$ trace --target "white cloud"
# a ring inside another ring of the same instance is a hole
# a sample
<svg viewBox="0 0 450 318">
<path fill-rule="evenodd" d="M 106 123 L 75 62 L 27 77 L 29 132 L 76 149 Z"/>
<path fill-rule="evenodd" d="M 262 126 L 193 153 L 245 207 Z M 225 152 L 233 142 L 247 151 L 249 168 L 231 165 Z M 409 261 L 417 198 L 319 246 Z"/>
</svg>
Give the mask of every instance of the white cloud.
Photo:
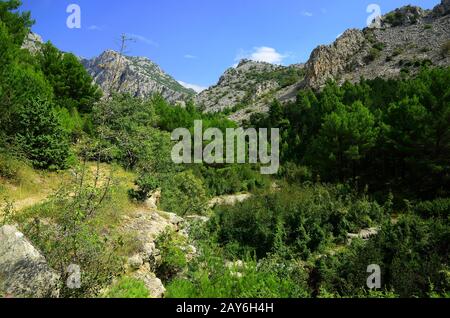
<svg viewBox="0 0 450 318">
<path fill-rule="evenodd" d="M 138 34 L 128 33 L 127 36 L 135 40 L 145 43 L 145 44 L 157 47 L 159 46 L 159 44 L 152 40 L 144 36 Z"/>
<path fill-rule="evenodd" d="M 308 11 L 303 11 L 301 14 L 306 17 L 312 17 L 313 15 L 313 13 Z"/>
<path fill-rule="evenodd" d="M 207 87 L 199 86 L 201 85 L 191 84 L 182 81 L 178 81 L 181 85 L 189 89 L 192 89 L 198 93 L 199 93 L 207 89 Z"/>
<path fill-rule="evenodd" d="M 263 46 L 261 47 L 257 47 L 253 48 L 253 51 L 248 52 L 242 50 L 235 59 L 235 62 L 239 62 L 240 60 L 245 59 L 249 59 L 254 61 L 271 63 L 272 64 L 282 64 L 283 60 L 289 55 L 279 53 L 276 49 L 269 47 Z M 237 63 L 233 66 L 236 67 Z"/>
<path fill-rule="evenodd" d="M 184 58 L 189 59 L 197 59 L 197 56 L 191 55 L 192 54 L 188 54 L 184 55 Z"/>
<path fill-rule="evenodd" d="M 101 31 L 105 28 L 102 26 L 92 25 L 88 27 L 88 30 L 93 31 Z"/>
</svg>

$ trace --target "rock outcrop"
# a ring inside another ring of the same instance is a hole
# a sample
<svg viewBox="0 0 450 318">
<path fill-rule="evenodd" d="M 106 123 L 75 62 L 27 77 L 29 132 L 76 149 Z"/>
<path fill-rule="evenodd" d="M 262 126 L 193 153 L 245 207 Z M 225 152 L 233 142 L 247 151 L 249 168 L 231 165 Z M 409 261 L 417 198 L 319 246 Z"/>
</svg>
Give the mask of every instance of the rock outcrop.
<svg viewBox="0 0 450 318">
<path fill-rule="evenodd" d="M 83 59 L 82 63 L 98 85 L 102 88 L 106 96 L 111 91 L 123 93 L 128 93 L 136 97 L 147 98 L 157 93 L 171 103 L 179 103 L 183 104 L 185 100 L 192 98 L 196 93 L 192 90 L 186 88 L 169 75 L 164 72 L 159 66 L 148 59 L 143 57 L 131 57 L 122 55 L 117 52 L 111 50 L 107 50 L 97 57 L 90 60 Z"/>
<path fill-rule="evenodd" d="M 43 39 L 38 34 L 31 32 L 30 32 L 27 37 L 26 37 L 22 46 L 22 48 L 28 50 L 32 53 L 35 54 L 41 50 L 41 47 L 43 43 Z"/>
<path fill-rule="evenodd" d="M 60 276 L 48 266 L 44 257 L 14 226 L 6 225 L 0 228 L 0 291 L 9 297 L 42 298 L 59 297 L 59 290 Z"/>
<path fill-rule="evenodd" d="M 136 239 L 138 247 L 138 252 L 128 259 L 128 266 L 131 276 L 139 280 L 143 281 L 152 298 L 159 298 L 164 297 L 165 289 L 160 279 L 157 278 L 154 272 L 161 263 L 161 252 L 155 247 L 155 241 L 161 233 L 167 230 L 182 231 L 182 224 L 184 220 L 176 215 L 171 213 L 162 212 L 155 209 L 141 210 L 132 216 L 128 216 L 124 218 L 123 232 L 132 233 Z"/>
<path fill-rule="evenodd" d="M 335 78 L 346 70 L 351 62 L 352 57 L 363 49 L 366 41 L 365 37 L 362 31 L 353 29 L 347 31 L 335 41 L 332 45 L 327 46 L 321 45 L 313 51 L 310 58 L 305 67 L 306 75 L 304 85 L 310 87 L 319 87 L 325 84 L 327 80 Z"/>
</svg>

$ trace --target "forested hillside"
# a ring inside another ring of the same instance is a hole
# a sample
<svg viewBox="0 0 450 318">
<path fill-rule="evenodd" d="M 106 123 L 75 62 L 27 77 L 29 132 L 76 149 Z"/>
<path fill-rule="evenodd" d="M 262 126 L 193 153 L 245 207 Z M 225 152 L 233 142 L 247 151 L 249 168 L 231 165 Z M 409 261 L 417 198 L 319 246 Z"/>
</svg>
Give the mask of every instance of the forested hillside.
<svg viewBox="0 0 450 318">
<path fill-rule="evenodd" d="M 75 55 L 61 52 L 48 41 L 40 50 L 30 52 L 23 44 L 33 23 L 30 13 L 19 13 L 20 0 L 1 0 L 0 6 L 0 196 L 4 202 L 0 203 L 0 297 L 89 297 L 124 298 L 169 297 L 291 298 L 450 297 L 449 245 L 450 239 L 450 67 L 421 63 L 415 72 L 403 72 L 394 77 L 338 83 L 330 78 L 322 89 L 302 88 L 287 104 L 273 98 L 268 113 L 254 114 L 242 124 L 247 128 L 279 128 L 281 133 L 281 167 L 276 175 L 260 175 L 260 164 L 175 164 L 171 158 L 173 143 L 170 133 L 179 127 L 194 131 L 194 120 L 202 120 L 204 129 L 217 128 L 223 132 L 239 125 L 227 118 L 231 109 L 207 114 L 191 100 L 186 100 L 184 107 L 171 105 L 160 94 L 142 98 L 116 91 L 101 91 Z M 302 68 L 270 68 L 270 73 L 248 73 L 254 89 L 261 83 L 273 81 L 284 88 L 303 76 Z M 369 289 L 367 266 L 377 264 L 381 270 L 381 288 Z M 81 283 L 74 288 L 68 283 L 73 263 L 82 269 Z M 23 251 L 13 244 L 25 244 L 27 250 L 20 255 L 10 251 Z M 29 259 L 22 255 L 39 255 L 37 266 Z M 43 283 L 44 274 L 52 278 Z"/>
</svg>

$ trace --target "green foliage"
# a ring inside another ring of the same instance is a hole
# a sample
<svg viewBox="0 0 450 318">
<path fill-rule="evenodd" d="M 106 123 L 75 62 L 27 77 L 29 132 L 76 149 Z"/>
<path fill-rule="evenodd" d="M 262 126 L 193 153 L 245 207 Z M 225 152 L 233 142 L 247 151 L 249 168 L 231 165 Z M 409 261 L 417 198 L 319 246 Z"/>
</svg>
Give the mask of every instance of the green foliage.
<svg viewBox="0 0 450 318">
<path fill-rule="evenodd" d="M 290 67 L 288 68 L 284 68 L 275 70 L 268 72 L 251 72 L 246 75 L 247 79 L 256 81 L 258 83 L 265 81 L 274 81 L 278 83 L 281 88 L 283 88 L 294 84 L 300 81 L 304 76 L 304 70 L 299 68 Z"/>
<path fill-rule="evenodd" d="M 356 178 L 356 166 L 375 145 L 378 137 L 379 130 L 375 125 L 375 118 L 368 108 L 364 106 L 361 102 L 356 102 L 349 107 L 340 104 L 336 105 L 337 110 L 324 117 L 322 126 L 318 135 L 313 142 L 310 151 L 307 155 L 309 163 L 316 160 L 324 164 L 322 171 L 328 171 L 332 174 L 337 173 L 336 177 L 340 178 L 344 174 L 348 175 L 353 173 Z"/>
<path fill-rule="evenodd" d="M 265 186 L 268 182 L 259 172 L 248 165 L 235 164 L 233 165 L 228 165 L 221 167 L 210 167 L 203 165 L 198 165 L 192 166 L 192 169 L 195 173 L 195 175 L 203 179 L 204 186 L 210 196 L 218 196 L 237 193 L 247 191 L 252 191 Z"/>
<path fill-rule="evenodd" d="M 252 117 L 251 124 L 256 127 L 280 127 L 283 143 L 281 150 L 281 162 L 292 162 L 302 166 L 309 166 L 313 175 L 327 181 L 358 180 L 363 186 L 367 184 L 373 192 L 401 192 L 403 196 L 436 197 L 445 197 L 448 193 L 450 164 L 448 160 L 450 152 L 449 103 L 448 104 L 450 73 L 450 68 L 428 68 L 424 67 L 415 78 L 391 80 L 376 79 L 369 81 L 363 80 L 356 84 L 345 83 L 340 87 L 330 81 L 321 92 L 315 93 L 308 90 L 299 92 L 296 102 L 274 109 L 269 115 Z"/>
<path fill-rule="evenodd" d="M 162 210 L 174 212 L 182 216 L 190 215 L 194 214 L 201 215 L 205 213 L 207 206 L 207 195 L 202 180 L 196 177 L 191 170 L 187 170 L 174 175 L 172 178 L 164 180 L 162 188 L 161 206 Z"/>
<path fill-rule="evenodd" d="M 67 137 L 62 129 L 60 124 L 51 104 L 44 100 L 35 100 L 33 99 L 22 108 L 18 113 L 18 122 L 16 127 L 16 138 L 17 142 L 35 167 L 47 169 L 63 169 L 66 165 L 66 160 L 69 154 L 69 147 Z"/>
<path fill-rule="evenodd" d="M 166 281 L 170 280 L 184 269 L 187 264 L 186 253 L 187 249 L 187 245 L 186 238 L 175 232 L 170 230 L 167 230 L 159 236 L 155 242 L 156 246 L 161 253 L 161 260 L 162 260 L 157 269 L 157 273 L 160 278 Z"/>
<path fill-rule="evenodd" d="M 448 238 L 449 232 L 448 221 L 432 220 L 424 220 L 415 215 L 408 215 L 403 217 L 395 224 L 385 223 L 379 235 L 372 239 L 366 244 L 353 244 L 351 249 L 337 258 L 321 260 L 319 266 L 322 287 L 330 291 L 333 290 L 341 295 L 355 294 L 360 289 L 364 287 L 364 270 L 368 264 L 379 264 L 382 270 L 383 289 L 393 290 L 401 297 L 425 297 L 431 283 L 435 292 L 443 293 L 450 287 L 443 277 L 448 261 Z"/>
<path fill-rule="evenodd" d="M 141 174 L 135 181 L 135 185 L 137 189 L 133 189 L 129 191 L 130 197 L 139 201 L 144 201 L 148 198 L 150 193 L 158 188 L 159 184 L 157 178 L 152 175 L 146 174 Z"/>
<path fill-rule="evenodd" d="M 391 12 L 386 15 L 384 19 L 385 19 L 385 21 L 395 27 L 396 26 L 402 25 L 404 17 L 404 15 L 399 11 L 394 11 L 396 12 Z"/>
<path fill-rule="evenodd" d="M 398 56 L 402 54 L 404 51 L 403 47 L 399 47 L 395 48 L 392 55 L 394 56 Z"/>
<path fill-rule="evenodd" d="M 61 107 L 71 110 L 75 108 L 81 113 L 86 113 L 91 112 L 93 106 L 100 98 L 101 94 L 97 86 L 92 84 L 92 79 L 83 66 L 79 61 L 77 57 L 69 53 L 64 53 L 60 51 L 49 42 L 43 46 L 38 58 L 41 69 L 50 85 L 52 86 L 55 97 L 55 102 Z"/>
<path fill-rule="evenodd" d="M 21 5 L 21 0 L 2 0 L 0 3 L 0 19 L 1 23 L 5 25 L 8 31 L 11 34 L 14 45 L 21 46 L 24 40 L 28 34 L 32 25 L 35 23 L 30 17 L 30 12 L 23 12 L 19 13 L 17 11 Z"/>
<path fill-rule="evenodd" d="M 322 251 L 331 243 L 341 243 L 345 241 L 347 233 L 373 226 L 386 218 L 386 212 L 377 203 L 369 201 L 366 197 L 360 198 L 350 193 L 343 187 L 328 187 L 318 186 L 299 188 L 291 186 L 276 194 L 256 195 L 244 202 L 233 207 L 225 206 L 216 208 L 215 215 L 212 219 L 210 226 L 212 231 L 217 233 L 218 242 L 222 244 L 229 244 L 236 253 L 233 243 L 237 243 L 240 248 L 237 251 L 239 255 L 248 250 L 255 252 L 258 257 L 264 257 L 270 253 L 278 253 L 280 245 L 288 248 L 291 255 L 298 255 L 306 259 L 313 253 Z M 277 244 L 277 240 L 281 240 L 282 244 Z"/>
<path fill-rule="evenodd" d="M 374 47 L 370 49 L 369 53 L 366 57 L 366 62 L 372 62 L 379 58 L 381 55 L 381 51 L 375 47 Z"/>
<path fill-rule="evenodd" d="M 137 167 L 151 157 L 156 143 L 162 141 L 160 137 L 161 133 L 153 128 L 157 118 L 154 110 L 154 106 L 152 100 L 146 101 L 133 98 L 128 95 L 116 95 L 111 99 L 103 101 L 95 105 L 92 116 L 94 118 L 95 132 L 92 154 L 100 154 L 100 160 L 108 162 L 114 161 L 121 163 L 126 169 L 132 169 Z M 169 136 L 166 142 L 170 142 Z M 161 158 L 155 158 L 156 161 Z"/>
<path fill-rule="evenodd" d="M 149 292 L 146 288 L 144 283 L 141 281 L 130 277 L 124 276 L 119 279 L 107 292 L 104 296 L 104 298 L 128 299 L 149 298 Z"/>
<path fill-rule="evenodd" d="M 21 226 L 21 230 L 26 236 L 44 255 L 51 268 L 55 269 L 61 276 L 61 283 L 66 282 L 70 273 L 66 272 L 70 264 L 79 265 L 82 271 L 81 288 L 77 289 L 71 289 L 63 283 L 61 285 L 61 298 L 96 297 L 105 287 L 109 286 L 114 278 L 123 272 L 123 260 L 118 252 L 124 241 L 122 235 L 112 229 L 113 224 L 120 221 L 121 206 L 118 200 L 118 195 L 111 179 L 104 180 L 103 185 L 99 186 L 97 177 L 93 182 L 86 180 L 88 173 L 85 166 L 75 173 L 75 178 L 68 183 L 63 185 L 55 195 L 45 202 L 17 214 L 14 219 Z M 109 222 L 104 222 L 106 217 Z"/>
<path fill-rule="evenodd" d="M 0 154 L 0 177 L 5 179 L 14 180 L 18 177 L 19 171 L 22 165 L 21 164 L 15 157 L 10 154 L 6 152 L 1 151 Z"/>
<path fill-rule="evenodd" d="M 289 271 L 284 270 L 277 266 L 276 261 L 266 263 L 260 266 L 251 257 L 247 257 L 242 267 L 237 265 L 227 266 L 223 258 L 221 249 L 215 246 L 204 244 L 202 248 L 203 253 L 189 264 L 189 270 L 186 277 L 179 277 L 170 282 L 167 286 L 167 298 L 275 298 L 308 297 L 306 278 L 299 266 L 291 266 Z"/>
</svg>

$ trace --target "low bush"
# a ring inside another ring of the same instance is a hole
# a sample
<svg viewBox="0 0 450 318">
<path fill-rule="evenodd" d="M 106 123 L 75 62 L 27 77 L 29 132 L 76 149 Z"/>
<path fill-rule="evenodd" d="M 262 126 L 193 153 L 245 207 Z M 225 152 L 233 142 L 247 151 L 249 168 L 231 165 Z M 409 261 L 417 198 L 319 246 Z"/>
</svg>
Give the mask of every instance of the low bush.
<svg viewBox="0 0 450 318">
<path fill-rule="evenodd" d="M 205 213 L 207 208 L 207 200 L 208 198 L 202 180 L 195 176 L 191 170 L 189 170 L 170 176 L 171 175 L 162 176 L 162 193 L 160 205 L 163 210 L 177 213 L 182 216 L 190 215 L 194 214 L 201 215 Z"/>
<path fill-rule="evenodd" d="M 388 213 L 379 205 L 363 196 L 347 193 L 346 187 L 336 187 L 316 185 L 302 188 L 291 186 L 273 194 L 258 194 L 246 201 L 235 206 L 222 206 L 216 208 L 215 215 L 211 220 L 210 225 L 211 231 L 217 233 L 218 243 L 231 246 L 232 250 L 241 255 L 248 251 L 255 252 L 257 256 L 261 258 L 271 253 L 277 253 L 281 244 L 277 240 L 289 249 L 292 254 L 299 255 L 305 259 L 312 253 L 323 251 L 331 243 L 341 243 L 345 241 L 348 231 L 354 233 L 362 229 L 375 226 L 388 217 Z"/>
<path fill-rule="evenodd" d="M 158 277 L 166 281 L 170 280 L 172 278 L 183 270 L 187 264 L 186 254 L 187 246 L 187 242 L 186 238 L 173 231 L 167 230 L 160 235 L 157 239 L 155 243 L 157 248 L 161 253 L 161 263 L 157 269 L 157 273 Z"/>
<path fill-rule="evenodd" d="M 201 247 L 202 254 L 191 263 L 189 265 L 189 270 L 185 276 L 174 279 L 167 286 L 167 298 L 295 298 L 308 297 L 309 295 L 306 278 L 307 278 L 306 272 L 302 268 L 297 265 L 292 264 L 291 269 L 287 271 L 276 264 L 276 261 L 260 265 L 251 257 L 246 257 L 244 262 L 242 262 L 242 266 L 228 262 L 223 258 L 223 254 L 219 247 L 209 244 Z"/>
<path fill-rule="evenodd" d="M 112 285 L 110 289 L 105 293 L 104 298 L 117 298 L 121 299 L 128 298 L 149 298 L 149 292 L 142 281 L 129 277 L 124 276 L 120 278 L 116 283 Z"/>
</svg>

